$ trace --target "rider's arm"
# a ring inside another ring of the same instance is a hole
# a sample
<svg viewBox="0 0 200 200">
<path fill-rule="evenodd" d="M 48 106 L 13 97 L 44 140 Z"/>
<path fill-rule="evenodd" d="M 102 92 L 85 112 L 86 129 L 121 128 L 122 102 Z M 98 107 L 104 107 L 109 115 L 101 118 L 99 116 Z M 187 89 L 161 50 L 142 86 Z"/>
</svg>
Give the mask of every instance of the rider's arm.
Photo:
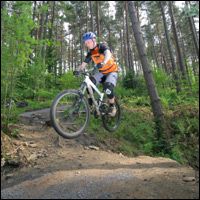
<svg viewBox="0 0 200 200">
<path fill-rule="evenodd" d="M 109 60 L 112 56 L 112 54 L 109 48 L 106 44 L 100 44 L 99 48 L 100 46 L 100 48 L 99 52 L 104 54 L 104 62 L 103 60 L 102 65 L 105 65 Z"/>
<path fill-rule="evenodd" d="M 87 65 L 91 60 L 91 54 L 89 51 L 85 59 L 82 63 L 78 68 L 78 70 L 84 70 Z"/>
<path fill-rule="evenodd" d="M 87 64 L 86 62 L 82 62 L 82 63 L 78 68 L 79 71 L 82 71 L 86 68 Z"/>
<path fill-rule="evenodd" d="M 102 63 L 104 66 L 112 56 L 112 55 L 109 49 L 108 49 L 104 51 L 104 56 L 105 54 L 104 61 Z"/>
</svg>

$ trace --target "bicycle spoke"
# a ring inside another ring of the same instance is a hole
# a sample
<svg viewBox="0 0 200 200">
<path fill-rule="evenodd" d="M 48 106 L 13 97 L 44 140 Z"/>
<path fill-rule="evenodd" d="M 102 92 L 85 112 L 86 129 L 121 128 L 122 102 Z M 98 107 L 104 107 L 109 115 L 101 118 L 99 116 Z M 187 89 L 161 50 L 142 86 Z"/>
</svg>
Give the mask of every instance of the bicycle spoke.
<svg viewBox="0 0 200 200">
<path fill-rule="evenodd" d="M 61 94 L 61 97 L 58 96 L 58 100 L 54 102 L 53 106 L 54 106 L 52 110 L 56 113 L 52 116 L 54 124 L 53 123 L 54 127 L 58 133 L 67 138 L 71 138 L 75 137 L 80 134 L 88 122 L 89 113 L 89 109 L 85 99 L 81 98 L 80 97 L 78 92 L 68 92 Z"/>
</svg>

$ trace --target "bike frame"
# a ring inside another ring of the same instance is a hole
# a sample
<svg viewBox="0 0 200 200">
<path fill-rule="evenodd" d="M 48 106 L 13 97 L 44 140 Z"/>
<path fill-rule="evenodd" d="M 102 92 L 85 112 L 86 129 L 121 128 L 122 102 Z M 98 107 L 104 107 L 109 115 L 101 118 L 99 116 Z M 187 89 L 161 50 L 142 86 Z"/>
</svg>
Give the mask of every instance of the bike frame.
<svg viewBox="0 0 200 200">
<path fill-rule="evenodd" d="M 85 79 L 82 84 L 80 90 L 83 95 L 85 94 L 86 89 L 88 89 L 89 94 L 92 99 L 93 102 L 95 106 L 96 110 L 98 114 L 99 115 L 100 115 L 99 108 L 104 97 L 104 93 L 100 92 L 99 90 L 94 83 L 90 80 L 89 75 L 90 74 L 85 74 Z M 100 98 L 98 99 L 100 100 L 99 105 L 94 96 L 93 88 L 96 91 Z"/>
</svg>

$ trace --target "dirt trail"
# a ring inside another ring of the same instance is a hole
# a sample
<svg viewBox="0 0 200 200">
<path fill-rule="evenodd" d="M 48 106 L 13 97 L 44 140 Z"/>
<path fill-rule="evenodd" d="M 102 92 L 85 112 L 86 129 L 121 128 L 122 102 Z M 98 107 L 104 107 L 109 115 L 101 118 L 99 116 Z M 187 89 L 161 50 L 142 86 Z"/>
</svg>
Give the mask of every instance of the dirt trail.
<svg viewBox="0 0 200 200">
<path fill-rule="evenodd" d="M 48 199 L 120 199 L 176 199 L 199 199 L 199 184 L 195 179 L 194 170 L 189 167 L 183 166 L 170 159 L 159 157 L 155 158 L 147 156 L 127 157 L 119 153 L 112 152 L 105 146 L 98 144 L 95 138 L 86 134 L 77 139 L 71 140 L 58 139 L 57 135 L 52 128 L 48 127 L 40 128 L 32 126 L 24 126 L 20 128 L 20 139 L 14 141 L 14 146 L 18 148 L 18 155 L 24 158 L 21 160 L 28 164 L 23 167 L 14 168 L 9 170 L 4 167 L 1 173 L 1 198 L 6 199 L 29 199 L 33 198 Z"/>
</svg>

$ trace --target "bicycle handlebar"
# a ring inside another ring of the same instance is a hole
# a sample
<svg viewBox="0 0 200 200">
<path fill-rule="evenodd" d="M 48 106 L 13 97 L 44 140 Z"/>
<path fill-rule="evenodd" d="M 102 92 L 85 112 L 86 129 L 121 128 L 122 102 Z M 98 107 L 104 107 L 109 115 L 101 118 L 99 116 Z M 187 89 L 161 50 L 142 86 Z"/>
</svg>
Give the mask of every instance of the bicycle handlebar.
<svg viewBox="0 0 200 200">
<path fill-rule="evenodd" d="M 93 70 L 94 69 L 90 70 L 82 70 L 78 71 L 78 70 L 73 71 L 73 75 L 75 76 L 86 75 L 84 76 L 89 75 L 90 75 Z"/>
</svg>

